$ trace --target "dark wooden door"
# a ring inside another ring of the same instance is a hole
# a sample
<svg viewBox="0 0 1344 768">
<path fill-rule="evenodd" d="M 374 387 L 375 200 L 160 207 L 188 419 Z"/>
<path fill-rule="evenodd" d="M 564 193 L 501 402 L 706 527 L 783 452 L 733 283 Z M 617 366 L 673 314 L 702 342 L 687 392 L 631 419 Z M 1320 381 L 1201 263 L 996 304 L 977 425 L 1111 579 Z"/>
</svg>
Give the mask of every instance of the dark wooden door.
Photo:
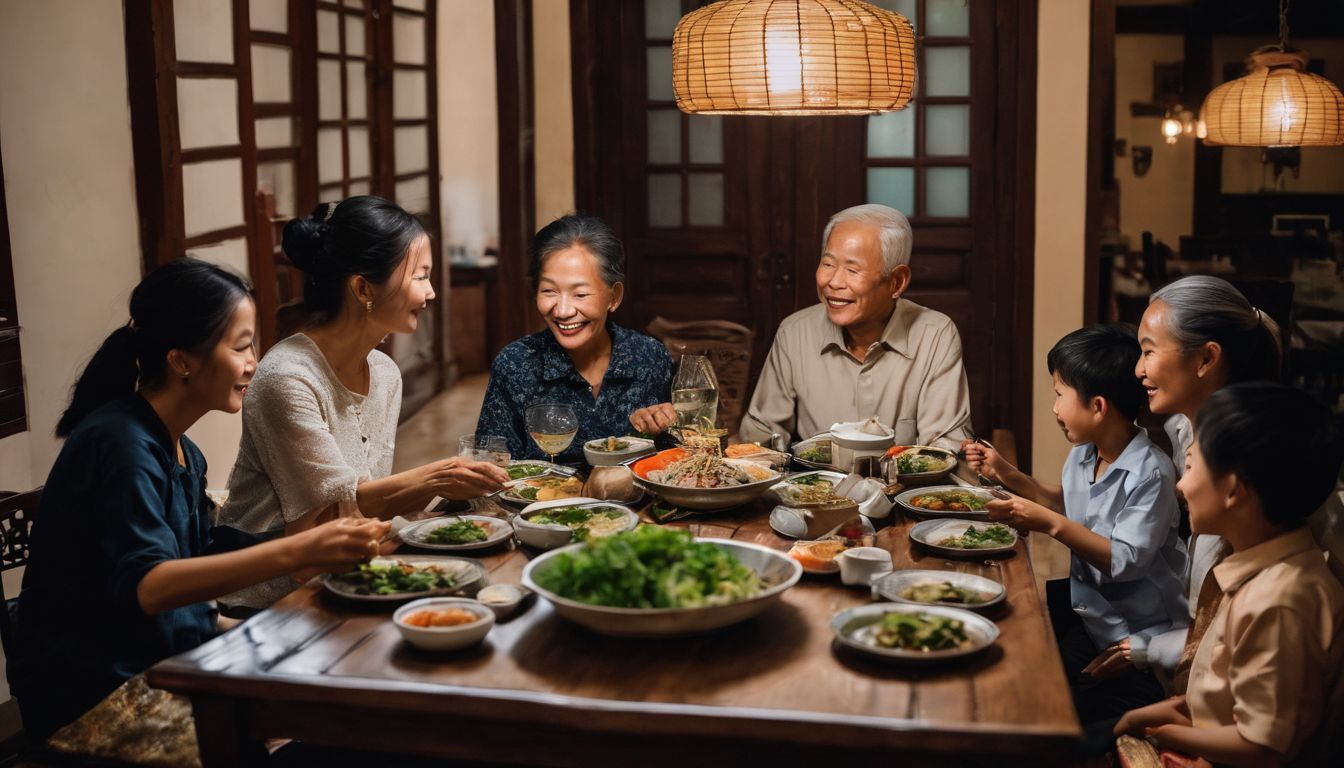
<svg viewBox="0 0 1344 768">
<path fill-rule="evenodd" d="M 817 301 L 814 277 L 825 221 L 839 209 L 867 202 L 887 203 L 908 214 L 914 231 L 913 282 L 907 298 L 950 315 L 959 328 L 971 393 L 973 423 L 984 434 L 997 427 L 1015 431 L 1020 455 L 1030 456 L 1031 222 L 1035 4 L 1027 0 L 880 0 L 874 3 L 906 14 L 920 36 L 918 97 L 903 111 L 868 117 L 719 117 L 682 115 L 674 106 L 671 82 L 671 31 L 681 14 L 701 4 L 695 0 L 571 0 L 574 31 L 576 178 L 578 207 L 610 222 L 627 246 L 629 286 L 620 321 L 639 329 L 658 314 L 676 320 L 722 319 L 738 322 L 755 330 L 754 377 L 783 317 Z"/>
</svg>

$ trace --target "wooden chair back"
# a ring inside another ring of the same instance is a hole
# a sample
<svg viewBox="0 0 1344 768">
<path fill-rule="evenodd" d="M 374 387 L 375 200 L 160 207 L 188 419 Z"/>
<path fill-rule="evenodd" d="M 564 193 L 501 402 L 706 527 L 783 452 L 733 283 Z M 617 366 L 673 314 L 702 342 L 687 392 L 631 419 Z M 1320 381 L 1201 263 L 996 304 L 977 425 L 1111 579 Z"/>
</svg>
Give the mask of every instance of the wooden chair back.
<svg viewBox="0 0 1344 768">
<path fill-rule="evenodd" d="M 713 367 L 719 383 L 718 425 L 736 435 L 750 395 L 749 391 L 752 347 L 755 333 L 749 328 L 729 321 L 700 321 L 678 322 L 656 316 L 646 328 L 648 333 L 663 342 L 676 361 L 684 354 L 706 355 Z"/>
<path fill-rule="evenodd" d="M 32 526 L 41 500 L 42 486 L 27 492 L 10 494 L 0 499 L 0 574 L 24 566 L 29 558 Z M 14 629 L 10 598 L 4 591 L 3 579 L 0 579 L 0 641 L 5 651 L 6 658 L 13 658 L 12 647 L 14 640 Z"/>
</svg>

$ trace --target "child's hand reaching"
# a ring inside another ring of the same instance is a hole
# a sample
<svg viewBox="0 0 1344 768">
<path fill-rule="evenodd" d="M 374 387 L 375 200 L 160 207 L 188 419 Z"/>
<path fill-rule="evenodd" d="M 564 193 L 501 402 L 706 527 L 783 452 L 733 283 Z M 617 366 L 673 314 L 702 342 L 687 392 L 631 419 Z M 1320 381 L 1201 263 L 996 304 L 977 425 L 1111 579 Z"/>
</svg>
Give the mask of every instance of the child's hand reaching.
<svg viewBox="0 0 1344 768">
<path fill-rule="evenodd" d="M 1008 478 L 1009 472 L 1017 470 L 1014 466 L 1003 458 L 996 450 L 982 443 L 966 440 L 961 444 L 961 449 L 971 469 L 1002 485 L 1011 485 Z"/>
<path fill-rule="evenodd" d="M 1116 677 L 1133 667 L 1130 638 L 1126 638 L 1105 649 L 1082 670 L 1082 674 L 1098 682 Z"/>
<path fill-rule="evenodd" d="M 995 499 L 987 502 L 986 511 L 991 520 L 1004 523 L 1020 531 L 1038 531 L 1055 537 L 1057 528 L 1063 516 L 1041 505 L 1016 496 L 1005 500 Z"/>
</svg>

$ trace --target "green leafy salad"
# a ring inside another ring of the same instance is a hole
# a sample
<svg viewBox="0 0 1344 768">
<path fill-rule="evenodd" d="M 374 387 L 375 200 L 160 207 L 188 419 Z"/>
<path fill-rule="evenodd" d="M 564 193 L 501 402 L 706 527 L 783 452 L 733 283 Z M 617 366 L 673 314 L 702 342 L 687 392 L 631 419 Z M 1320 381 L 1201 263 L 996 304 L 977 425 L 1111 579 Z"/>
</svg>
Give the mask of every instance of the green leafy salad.
<svg viewBox="0 0 1344 768">
<path fill-rule="evenodd" d="M 535 476 L 541 474 L 547 470 L 546 465 L 538 463 L 519 463 L 508 466 L 506 470 L 511 480 L 515 480 Z"/>
<path fill-rule="evenodd" d="M 690 531 L 644 526 L 633 530 L 594 541 L 578 552 L 557 554 L 551 566 L 534 575 L 538 584 L 562 597 L 594 605 L 631 608 L 687 608 L 728 604 L 752 597 L 761 591 L 762 583 L 757 573 L 714 544 L 695 541 Z"/>
<path fill-rule="evenodd" d="M 952 649 L 961 647 L 970 641 L 960 620 L 924 613 L 898 613 L 890 612 L 884 614 L 874 640 L 878 646 L 910 650 L 931 651 Z"/>
<path fill-rule="evenodd" d="M 456 577 L 437 566 L 417 567 L 408 563 L 398 561 L 394 563 L 364 563 L 345 573 L 332 576 L 331 580 L 339 585 L 346 591 L 364 595 L 387 595 L 418 592 L 455 587 Z"/>
<path fill-rule="evenodd" d="M 433 529 L 426 537 L 427 542 L 436 544 L 456 545 L 487 541 L 489 533 L 487 526 L 470 520 L 459 519 L 449 524 Z"/>
<path fill-rule="evenodd" d="M 992 525 L 984 528 L 968 527 L 964 533 L 958 536 L 948 537 L 937 542 L 938 546 L 961 549 L 976 549 L 997 547 L 1014 543 L 1014 535 L 1010 529 L 1002 525 Z"/>
<path fill-rule="evenodd" d="M 599 537 L 612 534 L 624 527 L 627 516 L 625 512 L 615 507 L 588 507 L 569 506 L 548 509 L 527 519 L 531 522 L 542 525 L 563 525 L 573 530 L 575 538 L 581 541 L 591 536 Z"/>
</svg>

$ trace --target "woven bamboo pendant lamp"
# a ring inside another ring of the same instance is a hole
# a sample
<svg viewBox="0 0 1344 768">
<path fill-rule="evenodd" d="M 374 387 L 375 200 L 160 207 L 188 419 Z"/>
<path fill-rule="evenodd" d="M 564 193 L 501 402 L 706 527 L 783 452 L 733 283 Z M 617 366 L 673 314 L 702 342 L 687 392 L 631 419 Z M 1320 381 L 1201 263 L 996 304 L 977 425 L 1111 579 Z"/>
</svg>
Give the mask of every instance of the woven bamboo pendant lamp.
<svg viewBox="0 0 1344 768">
<path fill-rule="evenodd" d="M 1201 109 L 1203 139 L 1210 145 L 1258 147 L 1300 146 L 1344 146 L 1344 97 L 1339 88 L 1327 79 L 1304 71 L 1307 59 L 1305 52 L 1288 50 L 1287 0 L 1280 0 L 1280 43 L 1256 50 L 1249 58 L 1249 74 L 1219 86 L 1209 93 Z"/>
<path fill-rule="evenodd" d="M 694 114 L 779 115 L 858 115 L 897 110 L 907 106 L 916 88 L 915 38 L 912 26 L 904 16 L 857 0 L 722 0 L 685 15 L 676 26 L 673 38 L 673 78 L 677 104 L 682 111 Z"/>
</svg>

